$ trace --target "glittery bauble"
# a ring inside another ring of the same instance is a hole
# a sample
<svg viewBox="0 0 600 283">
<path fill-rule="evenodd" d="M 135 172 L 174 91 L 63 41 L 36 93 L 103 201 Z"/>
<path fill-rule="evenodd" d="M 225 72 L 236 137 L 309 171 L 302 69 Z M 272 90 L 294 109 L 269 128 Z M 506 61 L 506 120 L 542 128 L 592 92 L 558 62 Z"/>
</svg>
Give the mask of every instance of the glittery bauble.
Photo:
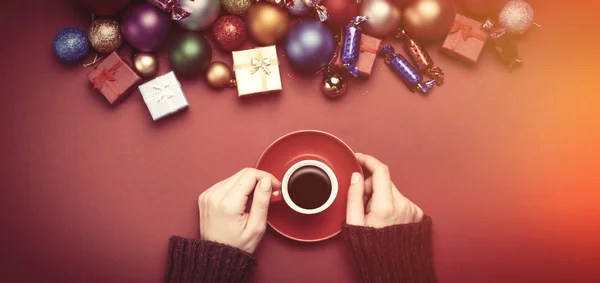
<svg viewBox="0 0 600 283">
<path fill-rule="evenodd" d="M 98 19 L 91 24 L 88 31 L 88 35 L 91 45 L 97 52 L 102 53 L 109 53 L 114 51 L 120 47 L 122 43 L 122 39 L 120 27 L 119 23 L 113 20 L 109 19 Z"/>
<path fill-rule="evenodd" d="M 396 31 L 400 24 L 401 16 L 401 10 L 390 0 L 364 0 L 358 14 L 367 17 L 368 20 L 364 23 L 364 32 L 369 35 L 376 37 L 384 37 Z"/>
<path fill-rule="evenodd" d="M 527 3 L 523 1 L 519 0 L 510 0 L 504 7 L 501 11 L 498 16 L 498 20 L 499 24 L 503 27 L 510 33 L 520 35 L 525 33 L 533 24 L 534 12 L 532 7 Z"/>
<path fill-rule="evenodd" d="M 441 39 L 446 37 L 453 22 L 456 14 L 452 2 L 449 0 L 411 0 L 402 10 L 402 23 L 407 34 L 416 40 L 429 41 Z"/>
<path fill-rule="evenodd" d="M 170 46 L 168 56 L 170 64 L 177 73 L 183 76 L 194 77 L 201 75 L 205 72 L 212 58 L 212 50 L 210 45 L 204 37 L 194 32 L 188 32 L 179 36 Z"/>
<path fill-rule="evenodd" d="M 342 96 L 346 92 L 347 88 L 347 82 L 345 77 L 339 73 L 334 71 L 326 73 L 324 77 L 322 82 L 321 89 L 322 93 L 327 96 L 333 98 Z"/>
<path fill-rule="evenodd" d="M 177 24 L 183 28 L 190 31 L 205 30 L 209 28 L 217 19 L 219 16 L 221 8 L 220 0 L 179 0 L 179 5 L 183 8 L 187 10 L 191 13 L 187 18 L 177 21 Z"/>
<path fill-rule="evenodd" d="M 336 46 L 334 37 L 330 29 L 324 24 L 317 20 L 301 20 L 291 27 L 285 41 L 285 53 L 293 68 L 298 71 L 307 74 L 315 74 L 329 64 L 333 56 Z"/>
<path fill-rule="evenodd" d="M 130 0 L 75 0 L 75 2 L 90 12 L 96 15 L 103 16 L 107 16 L 115 14 L 124 8 L 129 4 Z"/>
<path fill-rule="evenodd" d="M 248 29 L 249 33 L 256 42 L 264 46 L 269 45 L 273 45 L 280 41 L 286 34 L 289 28 L 289 15 L 286 10 L 271 3 L 267 2 L 259 2 L 251 6 L 246 19 L 248 24 Z"/>
<path fill-rule="evenodd" d="M 133 65 L 134 69 L 140 76 L 144 78 L 148 78 L 152 77 L 157 73 L 159 66 L 159 61 L 155 55 L 150 53 L 139 53 L 134 55 L 133 60 Z"/>
<path fill-rule="evenodd" d="M 53 44 L 53 50 L 55 54 L 58 58 L 64 62 L 69 63 L 73 63 L 82 60 L 89 52 L 89 44 L 87 35 L 84 31 L 73 27 L 69 27 L 61 30 L 57 33 L 54 39 Z"/>
<path fill-rule="evenodd" d="M 244 15 L 250 8 L 252 4 L 252 0 L 221 0 L 221 5 L 223 9 L 227 12 L 231 14 L 238 15 Z"/>
<path fill-rule="evenodd" d="M 459 3 L 469 15 L 473 16 L 482 17 L 493 15 L 498 13 L 502 7 L 506 0 L 458 0 Z"/>
<path fill-rule="evenodd" d="M 328 19 L 325 23 L 329 26 L 333 28 L 334 30 L 338 30 L 348 24 L 352 18 L 354 16 L 358 15 L 359 8 L 359 4 L 354 0 L 322 0 L 321 4 L 327 9 Z"/>
<path fill-rule="evenodd" d="M 214 24 L 212 28 L 212 33 L 218 46 L 222 49 L 226 51 L 231 51 L 236 49 L 241 46 L 245 42 L 247 37 L 247 33 L 246 24 L 240 17 L 232 15 L 226 15 L 219 18 Z"/>
<path fill-rule="evenodd" d="M 233 73 L 229 66 L 223 62 L 219 61 L 211 62 L 206 72 L 206 78 L 207 82 L 211 87 L 219 89 L 222 88 L 229 87 L 234 85 L 233 80 Z"/>
<path fill-rule="evenodd" d="M 122 18 L 121 29 L 124 39 L 135 49 L 145 52 L 152 52 L 158 50 L 165 41 L 169 33 L 171 19 L 169 15 L 150 3 L 139 3 L 129 7 Z"/>
<path fill-rule="evenodd" d="M 297 16 L 302 16 L 308 14 L 310 11 L 310 9 L 305 2 L 305 0 L 292 0 L 293 3 L 291 7 L 288 7 L 290 14 Z"/>
</svg>

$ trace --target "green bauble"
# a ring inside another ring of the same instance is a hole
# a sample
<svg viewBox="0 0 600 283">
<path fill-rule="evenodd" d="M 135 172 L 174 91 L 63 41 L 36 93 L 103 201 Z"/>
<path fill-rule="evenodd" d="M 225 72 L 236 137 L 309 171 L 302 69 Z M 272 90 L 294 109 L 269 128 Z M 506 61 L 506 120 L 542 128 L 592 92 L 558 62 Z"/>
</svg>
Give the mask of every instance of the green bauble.
<svg viewBox="0 0 600 283">
<path fill-rule="evenodd" d="M 203 75 L 211 61 L 212 55 L 212 50 L 210 45 L 204 37 L 192 32 L 188 32 L 178 37 L 172 44 L 169 49 L 169 60 L 172 67 L 178 74 L 188 77 L 195 77 Z"/>
</svg>

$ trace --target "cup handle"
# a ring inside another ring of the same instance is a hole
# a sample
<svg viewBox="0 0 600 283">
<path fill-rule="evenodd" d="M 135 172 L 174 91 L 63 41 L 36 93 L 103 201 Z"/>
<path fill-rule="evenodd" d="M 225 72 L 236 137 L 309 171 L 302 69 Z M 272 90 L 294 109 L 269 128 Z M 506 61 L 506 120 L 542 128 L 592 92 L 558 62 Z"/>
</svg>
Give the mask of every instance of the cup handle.
<svg viewBox="0 0 600 283">
<path fill-rule="evenodd" d="M 283 196 L 282 195 L 281 190 L 274 190 L 272 193 L 270 201 L 271 203 L 278 202 L 282 201 L 283 200 Z"/>
</svg>

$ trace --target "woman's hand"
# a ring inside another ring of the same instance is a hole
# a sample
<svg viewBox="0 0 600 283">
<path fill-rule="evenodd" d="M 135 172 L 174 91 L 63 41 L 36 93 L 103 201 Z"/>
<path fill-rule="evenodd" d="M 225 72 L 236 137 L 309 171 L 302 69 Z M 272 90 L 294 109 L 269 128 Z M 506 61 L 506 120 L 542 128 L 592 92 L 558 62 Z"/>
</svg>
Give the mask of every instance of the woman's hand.
<svg viewBox="0 0 600 283">
<path fill-rule="evenodd" d="M 356 157 L 362 167 L 371 172 L 372 176 L 364 180 L 363 176 L 359 173 L 353 173 L 348 194 L 347 215 L 346 223 L 350 225 L 381 228 L 398 224 L 404 224 L 420 222 L 423 218 L 423 211 L 416 205 L 401 194 L 393 183 L 387 166 L 371 156 L 357 153 Z"/>
<path fill-rule="evenodd" d="M 273 190 L 280 188 L 281 184 L 275 177 L 266 172 L 250 168 L 246 168 L 227 179 L 216 184 L 200 195 L 198 201 L 200 220 L 200 235 L 202 240 L 212 241 L 232 246 L 251 253 L 255 251 L 266 229 L 266 222 L 268 209 Z M 246 206 L 250 194 L 254 191 L 250 210 L 246 213 Z"/>
</svg>

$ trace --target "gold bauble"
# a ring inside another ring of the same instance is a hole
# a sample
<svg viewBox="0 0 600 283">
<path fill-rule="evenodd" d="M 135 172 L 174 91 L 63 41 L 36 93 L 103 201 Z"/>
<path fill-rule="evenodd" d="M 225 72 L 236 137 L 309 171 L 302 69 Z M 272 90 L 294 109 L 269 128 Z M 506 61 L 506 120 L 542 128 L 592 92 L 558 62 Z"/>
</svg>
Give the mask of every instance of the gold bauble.
<svg viewBox="0 0 600 283">
<path fill-rule="evenodd" d="M 451 0 L 410 0 L 402 9 L 402 22 L 405 32 L 414 39 L 424 41 L 432 41 L 442 39 L 446 37 L 454 21 L 456 14 Z"/>
<path fill-rule="evenodd" d="M 223 9 L 224 10 L 228 13 L 241 16 L 245 14 L 248 11 L 252 4 L 252 0 L 221 0 L 221 5 Z"/>
<path fill-rule="evenodd" d="M 114 51 L 120 47 L 122 43 L 122 36 L 119 22 L 109 19 L 98 19 L 91 24 L 88 33 L 88 37 L 91 45 L 97 52 L 102 53 L 109 53 Z"/>
<path fill-rule="evenodd" d="M 139 53 L 134 55 L 133 62 L 134 69 L 141 77 L 146 78 L 152 77 L 158 72 L 159 62 L 155 55 L 148 53 Z"/>
<path fill-rule="evenodd" d="M 364 23 L 364 29 L 365 33 L 375 37 L 379 37 L 382 38 L 395 32 L 400 24 L 401 22 L 401 11 L 396 4 L 391 1 L 393 0 L 364 0 L 361 5 L 359 15 L 366 16 L 368 20 Z"/>
<path fill-rule="evenodd" d="M 346 93 L 347 87 L 347 82 L 344 76 L 337 72 L 329 71 L 331 72 L 326 73 L 323 79 L 321 87 L 322 93 L 327 96 L 333 98 L 341 96 Z"/>
<path fill-rule="evenodd" d="M 286 34 L 289 28 L 289 16 L 288 11 L 269 2 L 259 2 L 253 5 L 252 5 L 247 15 L 247 20 L 248 30 L 253 39 L 262 46 L 270 45 L 274 45 L 282 39 Z"/>
<path fill-rule="evenodd" d="M 215 61 L 210 64 L 206 72 L 206 78 L 207 82 L 211 87 L 219 89 L 222 88 L 233 86 L 233 74 L 231 70 L 228 65 L 224 63 L 219 61 Z"/>
</svg>

